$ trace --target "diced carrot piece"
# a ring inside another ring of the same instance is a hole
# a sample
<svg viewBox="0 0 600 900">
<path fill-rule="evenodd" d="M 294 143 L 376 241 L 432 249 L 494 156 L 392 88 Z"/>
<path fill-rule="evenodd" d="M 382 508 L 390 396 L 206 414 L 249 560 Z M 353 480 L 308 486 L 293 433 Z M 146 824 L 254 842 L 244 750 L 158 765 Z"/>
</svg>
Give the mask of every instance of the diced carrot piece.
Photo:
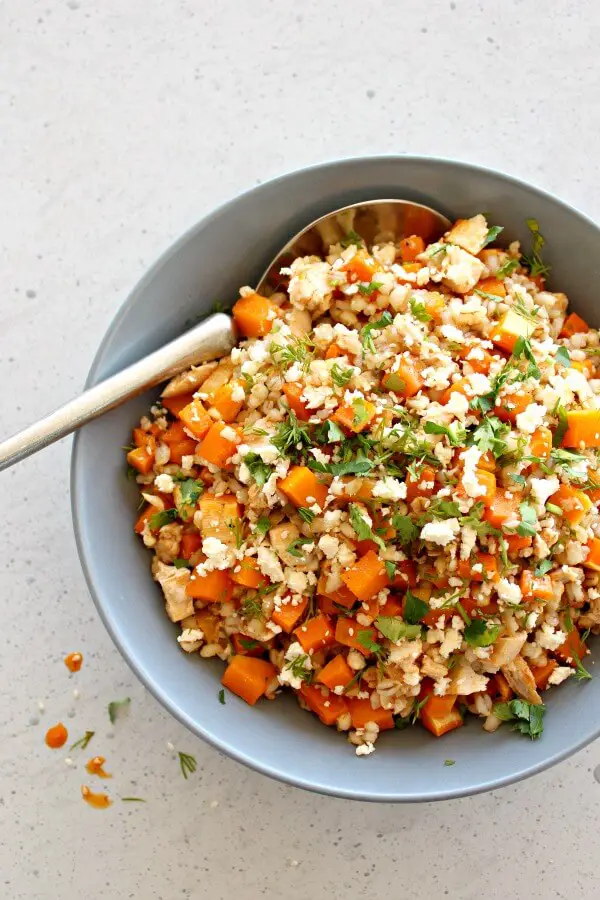
<svg viewBox="0 0 600 900">
<path fill-rule="evenodd" d="M 190 404 L 194 398 L 192 393 L 171 397 L 161 397 L 160 404 L 175 416 L 179 415 L 180 411 Z"/>
<path fill-rule="evenodd" d="M 581 372 L 589 379 L 594 376 L 595 369 L 594 364 L 591 359 L 588 358 L 581 361 L 577 360 L 571 361 L 571 368 L 575 369 Z"/>
<path fill-rule="evenodd" d="M 222 684 L 231 691 L 239 696 L 249 704 L 254 705 L 261 696 L 263 696 L 269 684 L 276 677 L 277 669 L 272 664 L 264 660 L 240 655 L 234 655 L 231 660 L 222 678 Z"/>
<path fill-rule="evenodd" d="M 506 297 L 506 287 L 503 281 L 493 277 L 482 279 L 477 285 L 477 289 L 485 293 L 502 298 Z"/>
<path fill-rule="evenodd" d="M 592 538 L 587 544 L 588 550 L 588 557 L 583 561 L 582 565 L 587 568 L 600 572 L 600 539 L 596 538 Z"/>
<path fill-rule="evenodd" d="M 283 603 L 279 607 L 275 607 L 271 616 L 272 621 L 281 628 L 286 633 L 291 633 L 298 623 L 306 611 L 308 604 L 308 598 L 304 597 L 297 605 L 293 605 L 291 602 Z"/>
<path fill-rule="evenodd" d="M 558 664 L 555 659 L 549 659 L 547 663 L 541 666 L 535 667 L 531 667 L 531 671 L 534 677 L 537 689 L 544 690 L 548 688 L 548 680 L 553 671 L 557 668 Z"/>
<path fill-rule="evenodd" d="M 459 711 L 455 709 L 456 699 L 456 695 L 437 696 L 432 693 L 427 701 L 422 708 L 420 718 L 425 728 L 437 737 L 441 737 L 447 732 L 463 725 L 463 720 Z"/>
<path fill-rule="evenodd" d="M 580 635 L 575 627 L 568 633 L 564 642 L 554 651 L 555 655 L 562 661 L 568 664 L 572 664 L 576 662 L 575 655 L 581 660 L 589 651 L 586 645 L 581 639 Z"/>
<path fill-rule="evenodd" d="M 496 494 L 496 478 L 494 473 L 480 468 L 476 469 L 476 478 L 479 485 L 486 490 L 484 493 L 480 494 L 475 498 L 478 502 L 482 502 L 485 507 L 489 506 L 493 501 Z M 466 491 L 462 480 L 460 481 L 458 493 L 462 496 L 466 495 Z"/>
<path fill-rule="evenodd" d="M 487 522 L 495 528 L 501 529 L 505 522 L 515 518 L 519 521 L 519 504 L 521 500 L 521 494 L 511 490 L 510 492 L 504 491 L 498 491 L 490 506 L 484 510 L 483 517 Z M 507 492 L 511 494 L 511 498 L 506 496 Z"/>
<path fill-rule="evenodd" d="M 452 384 L 440 397 L 440 403 L 445 406 L 449 401 L 453 393 L 459 393 L 470 399 L 471 395 L 471 388 L 469 380 L 466 378 L 461 378 Z"/>
<path fill-rule="evenodd" d="M 420 254 L 424 252 L 425 248 L 425 243 L 422 237 L 418 235 L 412 235 L 401 240 L 399 246 L 400 256 L 402 263 L 410 262 L 414 262 Z"/>
<path fill-rule="evenodd" d="M 343 584 L 333 591 L 327 589 L 327 575 L 325 571 L 321 570 L 317 585 L 317 592 L 318 594 L 329 598 L 338 604 L 346 608 L 351 608 L 356 602 L 356 598 L 348 588 Z"/>
<path fill-rule="evenodd" d="M 336 342 L 330 344 L 325 354 L 325 359 L 337 358 L 345 355 L 348 356 L 348 352 L 342 349 Z"/>
<path fill-rule="evenodd" d="M 157 511 L 157 510 L 152 504 L 147 504 L 141 514 L 138 518 L 134 526 L 134 533 L 141 534 L 144 532 L 146 524 Z"/>
<path fill-rule="evenodd" d="M 232 425 L 228 425 L 218 422 L 212 425 L 202 441 L 199 448 L 199 455 L 203 457 L 206 461 L 220 468 L 224 467 L 235 452 L 237 443 L 241 440 L 241 435 Z M 234 431 L 237 439 L 231 440 L 228 433 Z M 227 431 L 226 436 L 223 436 L 223 431 Z"/>
<path fill-rule="evenodd" d="M 532 538 L 527 536 L 521 536 L 517 534 L 512 534 L 510 535 L 505 535 L 503 539 L 507 542 L 508 548 L 508 556 L 516 556 L 520 550 L 530 547 L 532 543 Z"/>
<path fill-rule="evenodd" d="M 460 359 L 466 361 L 471 367 L 475 373 L 482 374 L 488 374 L 490 369 L 493 358 L 491 354 L 485 349 L 481 347 L 476 348 L 475 353 L 473 346 L 463 347 L 457 352 Z"/>
<path fill-rule="evenodd" d="M 260 657 L 264 654 L 266 648 L 264 644 L 241 633 L 235 633 L 231 635 L 231 641 L 236 654 L 245 656 Z"/>
<path fill-rule="evenodd" d="M 186 591 L 187 595 L 195 599 L 202 600 L 206 602 L 225 602 L 231 600 L 233 592 L 233 584 L 228 572 L 224 570 L 213 570 L 204 575 L 193 574 L 186 587 Z"/>
<path fill-rule="evenodd" d="M 496 461 L 491 451 L 486 451 L 480 458 L 477 464 L 477 468 L 482 469 L 488 472 L 495 473 L 496 471 Z"/>
<path fill-rule="evenodd" d="M 194 398 L 189 405 L 180 410 L 179 417 L 186 429 L 194 435 L 199 440 L 203 438 L 212 426 L 213 420 L 204 407 L 200 400 Z"/>
<path fill-rule="evenodd" d="M 331 619 L 323 615 L 318 615 L 305 622 L 294 631 L 294 635 L 307 654 L 310 651 L 315 651 L 334 643 L 335 637 L 334 627 Z"/>
<path fill-rule="evenodd" d="M 407 489 L 407 500 L 409 503 L 417 497 L 430 497 L 436 492 L 436 474 L 434 469 L 428 466 L 423 466 L 415 479 L 411 474 L 407 474 L 405 481 Z"/>
<path fill-rule="evenodd" d="M 386 389 L 394 392 L 406 398 L 414 397 L 422 388 L 424 383 L 418 372 L 413 364 L 406 360 L 402 360 L 398 368 L 384 375 L 382 381 L 382 386 Z"/>
<path fill-rule="evenodd" d="M 300 420 L 305 421 L 309 419 L 311 414 L 302 398 L 302 394 L 304 389 L 304 385 L 300 383 L 286 383 L 283 387 L 283 392 L 288 402 L 289 407 Z"/>
<path fill-rule="evenodd" d="M 397 616 L 402 615 L 404 604 L 400 598 L 389 595 L 384 605 L 379 608 L 379 615 L 386 616 Z"/>
<path fill-rule="evenodd" d="M 162 441 L 169 446 L 190 439 L 189 435 L 186 433 L 183 422 L 177 420 L 170 425 L 164 433 L 162 437 Z"/>
<path fill-rule="evenodd" d="M 180 553 L 181 557 L 187 560 L 196 552 L 201 549 L 202 543 L 202 537 L 200 534 L 193 532 L 187 532 L 182 535 L 180 549 Z"/>
<path fill-rule="evenodd" d="M 481 553 L 477 553 L 475 559 L 460 560 L 458 563 L 457 573 L 460 578 L 481 582 L 490 580 L 495 581 L 499 578 L 497 562 L 496 558 L 490 554 Z"/>
<path fill-rule="evenodd" d="M 268 581 L 259 569 L 256 557 L 250 556 L 246 556 L 239 564 L 239 571 L 234 570 L 231 574 L 231 578 L 235 583 L 253 590 L 263 585 Z"/>
<path fill-rule="evenodd" d="M 535 577 L 531 570 L 525 569 L 521 572 L 520 581 L 520 587 L 524 600 L 528 600 L 535 599 L 543 601 L 547 601 L 552 599 L 554 595 L 552 587 L 552 581 L 548 575 L 540 576 Z"/>
<path fill-rule="evenodd" d="M 600 447 L 600 410 L 592 409 L 581 409 L 567 412 L 568 427 L 562 442 L 562 446 L 573 448 L 586 448 Z"/>
<path fill-rule="evenodd" d="M 322 509 L 324 508 L 328 490 L 327 486 L 319 481 L 314 472 L 306 466 L 292 466 L 285 478 L 278 482 L 277 488 L 297 507 L 309 507 L 316 503 Z"/>
<path fill-rule="evenodd" d="M 323 724 L 330 726 L 335 724 L 340 716 L 347 711 L 347 703 L 345 698 L 334 693 L 328 690 L 322 689 L 314 685 L 309 685 L 304 682 L 299 690 L 308 708 L 317 715 Z"/>
<path fill-rule="evenodd" d="M 419 271 L 422 267 L 422 263 L 414 261 L 416 262 L 407 262 L 402 264 L 402 268 L 404 269 L 405 273 L 415 273 Z M 400 282 L 405 282 L 410 280 L 403 278 L 401 273 L 398 273 L 397 278 Z"/>
<path fill-rule="evenodd" d="M 169 462 L 175 464 L 181 465 L 184 456 L 194 456 L 197 444 L 195 440 L 188 438 L 186 440 L 170 444 L 170 457 Z"/>
<path fill-rule="evenodd" d="M 133 428 L 133 439 L 136 447 L 145 449 L 150 453 L 154 454 L 156 447 L 156 440 L 153 434 L 145 431 L 141 428 Z"/>
<path fill-rule="evenodd" d="M 351 715 L 352 725 L 354 729 L 364 728 L 368 722 L 373 722 L 378 725 L 380 731 L 393 729 L 395 725 L 392 712 L 381 707 L 374 709 L 369 698 L 348 698 L 348 709 Z"/>
<path fill-rule="evenodd" d="M 362 601 L 368 600 L 389 584 L 389 580 L 384 563 L 371 549 L 341 575 L 342 580 L 350 590 Z"/>
<path fill-rule="evenodd" d="M 245 402 L 245 393 L 242 399 L 233 399 L 233 395 L 243 391 L 243 387 L 240 381 L 234 380 L 217 388 L 212 397 L 212 406 L 220 415 L 223 422 L 228 423 L 233 422 L 237 417 Z"/>
<path fill-rule="evenodd" d="M 361 626 L 354 619 L 344 616 L 340 616 L 337 620 L 335 630 L 335 640 L 340 644 L 357 650 L 366 656 L 370 656 L 370 652 L 358 639 L 358 635 L 362 634 L 370 640 L 376 643 L 376 633 L 374 628 Z"/>
<path fill-rule="evenodd" d="M 589 331 L 589 326 L 586 321 L 577 314 L 573 312 L 566 317 L 559 335 L 560 338 L 566 338 L 571 336 L 576 333 L 583 333 Z"/>
<path fill-rule="evenodd" d="M 351 259 L 342 266 L 342 270 L 347 272 L 351 282 L 361 281 L 362 282 L 371 282 L 377 269 L 377 265 L 373 259 L 368 257 L 365 251 L 359 249 Z"/>
<path fill-rule="evenodd" d="M 235 323 L 242 334 L 246 337 L 254 338 L 265 336 L 270 332 L 279 313 L 278 308 L 271 300 L 258 294 L 254 293 L 240 298 L 234 305 L 232 312 Z"/>
<path fill-rule="evenodd" d="M 233 545 L 236 541 L 236 537 L 242 533 L 241 507 L 234 494 L 224 494 L 217 496 L 211 493 L 204 493 L 198 501 L 198 507 L 201 514 L 200 528 L 203 538 L 214 537 L 226 544 Z"/>
<path fill-rule="evenodd" d="M 148 453 L 144 447 L 138 447 L 127 453 L 127 463 L 142 474 L 147 474 L 152 470 L 154 462 L 154 453 Z"/>
<path fill-rule="evenodd" d="M 417 583 L 416 570 L 415 564 L 410 559 L 396 564 L 396 569 L 393 581 L 392 582 L 392 587 L 397 588 L 415 587 Z"/>
<path fill-rule="evenodd" d="M 516 392 L 505 395 L 497 404 L 494 410 L 495 415 L 504 422 L 516 423 L 516 416 L 523 412 L 533 401 L 533 397 L 530 393 Z"/>
<path fill-rule="evenodd" d="M 566 484 L 561 484 L 558 491 L 551 495 L 548 501 L 553 504 L 562 509 L 563 516 L 570 524 L 575 525 L 579 524 L 592 506 L 592 502 L 584 492 L 576 489 Z"/>
<path fill-rule="evenodd" d="M 199 610 L 195 614 L 196 626 L 201 629 L 204 633 L 207 643 L 214 643 L 218 640 L 220 629 L 221 619 L 207 608 Z"/>
<path fill-rule="evenodd" d="M 331 690 L 340 686 L 344 687 L 351 681 L 355 674 L 348 664 L 345 657 L 341 654 L 337 654 L 322 668 L 317 677 L 317 681 L 324 684 Z"/>
<path fill-rule="evenodd" d="M 491 331 L 490 338 L 495 345 L 511 354 L 519 337 L 529 338 L 536 327 L 526 319 L 510 308 L 500 321 Z"/>
<path fill-rule="evenodd" d="M 549 428 L 542 426 L 535 431 L 531 437 L 530 442 L 530 454 L 543 460 L 548 459 L 552 448 L 552 433 Z"/>
<path fill-rule="evenodd" d="M 486 691 L 493 697 L 499 697 L 500 700 L 505 701 L 510 700 L 513 695 L 512 690 L 506 679 L 502 673 L 499 672 L 494 675 L 490 676 Z"/>
<path fill-rule="evenodd" d="M 355 433 L 359 433 L 368 428 L 376 414 L 376 407 L 369 401 L 364 401 L 364 406 L 360 410 L 352 405 L 343 405 L 339 406 L 332 417 L 333 421 L 349 431 Z"/>
<path fill-rule="evenodd" d="M 317 595 L 317 607 L 320 612 L 328 616 L 334 616 L 340 612 L 334 600 L 327 596 L 323 595 Z"/>
<path fill-rule="evenodd" d="M 431 317 L 436 324 L 440 324 L 442 320 L 442 314 L 447 304 L 447 299 L 444 295 L 437 293 L 430 293 L 428 297 L 425 299 L 424 304 L 426 313 Z"/>
</svg>

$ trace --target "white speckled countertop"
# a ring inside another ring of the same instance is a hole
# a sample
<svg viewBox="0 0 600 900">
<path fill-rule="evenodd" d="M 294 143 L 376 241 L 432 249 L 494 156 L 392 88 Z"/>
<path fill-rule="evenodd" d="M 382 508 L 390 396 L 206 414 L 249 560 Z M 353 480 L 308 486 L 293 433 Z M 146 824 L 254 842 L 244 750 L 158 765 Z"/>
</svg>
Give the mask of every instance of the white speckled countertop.
<svg viewBox="0 0 600 900">
<path fill-rule="evenodd" d="M 458 157 L 504 169 L 557 193 L 597 219 L 600 215 L 597 27 L 600 23 L 597 0 L 505 0 L 501 4 L 485 0 L 302 0 L 219 0 L 4 0 L 0 5 L 0 348 L 2 433 L 10 433 L 78 392 L 101 336 L 128 291 L 160 252 L 189 225 L 236 192 L 294 167 L 342 155 L 387 152 L 419 152 Z M 319 797 L 277 784 L 224 758 L 182 729 L 137 682 L 105 633 L 88 595 L 75 550 L 69 507 L 69 440 L 1 475 L 4 548 L 0 579 L 0 734 L 0 896 L 9 900 L 232 898 L 379 897 L 443 898 L 592 898 L 597 896 L 598 744 L 528 782 L 472 799 L 409 807 L 368 805 Z M 142 795 L 147 804 L 116 804 L 106 812 L 94 812 L 80 800 L 79 786 L 86 781 L 79 755 L 73 768 L 43 746 L 44 730 L 63 718 L 75 740 L 88 728 L 97 732 L 90 750 L 107 756 L 113 796 Z M 198 757 L 198 773 L 184 782 L 168 742 Z M 105 711 L 108 700 L 131 696 L 130 718 L 111 728 Z M 70 677 L 61 660 L 72 649 L 86 654 L 82 673 Z"/>
</svg>

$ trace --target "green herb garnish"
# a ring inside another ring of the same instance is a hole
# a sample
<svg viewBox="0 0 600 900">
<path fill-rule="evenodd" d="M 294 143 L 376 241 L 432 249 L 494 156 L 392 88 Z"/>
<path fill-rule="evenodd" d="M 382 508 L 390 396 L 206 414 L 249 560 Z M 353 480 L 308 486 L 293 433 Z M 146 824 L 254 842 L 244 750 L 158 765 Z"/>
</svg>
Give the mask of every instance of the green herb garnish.
<svg viewBox="0 0 600 900">
<path fill-rule="evenodd" d="M 373 332 L 384 329 L 393 323 L 392 315 L 387 311 L 385 311 L 379 320 L 365 325 L 360 332 L 360 338 L 364 348 L 371 353 L 375 353 L 375 347 L 373 339 Z"/>
<path fill-rule="evenodd" d="M 125 710 L 129 705 L 131 701 L 129 697 L 119 701 L 113 701 L 108 704 L 108 713 L 110 722 L 114 725 L 121 712 Z"/>
<path fill-rule="evenodd" d="M 491 226 L 488 231 L 484 240 L 483 247 L 484 247 L 493 242 L 503 230 L 503 226 Z"/>
<path fill-rule="evenodd" d="M 95 734 L 95 731 L 86 731 L 84 736 L 70 746 L 69 750 L 71 751 L 77 749 L 86 749 L 89 743 Z"/>
<path fill-rule="evenodd" d="M 534 705 L 520 699 L 516 699 L 512 701 L 496 704 L 491 711 L 502 721 L 514 721 L 513 729 L 529 737 L 533 740 L 539 738 L 543 731 L 543 720 L 545 712 L 544 704 Z"/>
<path fill-rule="evenodd" d="M 197 765 L 195 757 L 191 755 L 180 752 L 178 753 L 181 772 L 185 779 L 187 780 L 189 774 L 196 772 Z"/>
<path fill-rule="evenodd" d="M 432 316 L 427 311 L 424 301 L 411 297 L 409 301 L 409 304 L 412 315 L 420 322 L 424 324 L 432 320 Z"/>
<path fill-rule="evenodd" d="M 464 634 L 464 638 L 469 645 L 475 647 L 486 647 L 494 643 L 498 637 L 500 629 L 500 625 L 487 625 L 482 619 L 474 619 L 465 627 Z"/>
</svg>

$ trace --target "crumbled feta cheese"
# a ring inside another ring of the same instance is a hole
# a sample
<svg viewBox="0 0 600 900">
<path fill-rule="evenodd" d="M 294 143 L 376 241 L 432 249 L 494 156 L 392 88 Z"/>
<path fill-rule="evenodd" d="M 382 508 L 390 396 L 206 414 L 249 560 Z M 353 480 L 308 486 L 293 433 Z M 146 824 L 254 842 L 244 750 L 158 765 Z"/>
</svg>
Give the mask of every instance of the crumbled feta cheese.
<svg viewBox="0 0 600 900">
<path fill-rule="evenodd" d="M 257 560 L 261 573 L 265 575 L 273 581 L 280 582 L 284 582 L 284 573 L 280 562 L 275 552 L 271 549 L 261 544 L 257 551 Z"/>
<path fill-rule="evenodd" d="M 357 756 L 369 755 L 375 751 L 375 747 L 374 743 L 368 741 L 357 746 L 355 752 Z"/>
<path fill-rule="evenodd" d="M 548 684 L 554 685 L 558 685 L 562 683 L 570 676 L 574 673 L 574 669 L 568 666 L 557 666 L 551 673 L 548 679 Z"/>
<path fill-rule="evenodd" d="M 556 632 L 553 626 L 546 622 L 542 626 L 535 634 L 535 639 L 537 644 L 544 649 L 550 650 L 554 651 L 560 647 L 567 637 L 566 633 L 560 630 Z"/>
<path fill-rule="evenodd" d="M 422 540 L 426 540 L 444 546 L 454 540 L 460 529 L 458 519 L 454 518 L 428 523 L 421 529 L 420 536 Z"/>
<path fill-rule="evenodd" d="M 466 338 L 464 332 L 453 325 L 449 324 L 444 324 L 440 327 L 440 331 L 443 337 L 452 342 L 461 344 L 465 342 Z"/>
<path fill-rule="evenodd" d="M 338 538 L 328 534 L 324 534 L 319 540 L 317 546 L 323 553 L 327 559 L 333 559 L 338 552 L 340 543 Z"/>
<path fill-rule="evenodd" d="M 517 429 L 524 433 L 531 434 L 539 427 L 543 424 L 547 409 L 543 404 L 533 403 L 528 405 L 526 409 L 521 413 L 517 414 L 516 419 Z"/>
<path fill-rule="evenodd" d="M 532 477 L 530 480 L 531 493 L 536 503 L 543 507 L 546 503 L 549 497 L 559 490 L 560 483 L 556 475 L 548 478 L 538 478 Z"/>
<path fill-rule="evenodd" d="M 499 598 L 509 605 L 515 605 L 519 604 L 522 598 L 522 593 L 520 587 L 506 578 L 500 578 L 496 585 L 496 588 Z"/>
<path fill-rule="evenodd" d="M 387 476 L 377 481 L 373 487 L 372 493 L 373 497 L 377 497 L 386 500 L 395 501 L 405 499 L 407 495 L 407 491 L 406 484 L 390 476 Z"/>
<path fill-rule="evenodd" d="M 239 443 L 240 439 L 238 434 L 235 429 L 228 425 L 227 425 L 221 430 L 220 435 L 224 440 L 229 441 L 233 443 Z"/>
<path fill-rule="evenodd" d="M 154 483 L 157 489 L 162 493 L 172 493 L 174 489 L 175 485 L 174 481 L 171 475 L 167 474 L 160 474 L 155 477 Z"/>
</svg>

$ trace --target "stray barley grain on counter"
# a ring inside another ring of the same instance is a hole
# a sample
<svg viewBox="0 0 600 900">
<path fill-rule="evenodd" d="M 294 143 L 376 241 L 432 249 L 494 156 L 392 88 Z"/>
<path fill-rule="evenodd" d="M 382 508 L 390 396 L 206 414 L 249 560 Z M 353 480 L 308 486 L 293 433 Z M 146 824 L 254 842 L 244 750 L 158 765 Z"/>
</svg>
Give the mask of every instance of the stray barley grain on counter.
<svg viewBox="0 0 600 900">
<path fill-rule="evenodd" d="M 326 256 L 297 258 L 282 273 L 281 291 L 267 298 L 243 287 L 232 312 L 244 340 L 229 356 L 177 376 L 133 432 L 135 448 L 128 453 L 145 504 L 134 529 L 152 552 L 152 574 L 164 593 L 166 613 L 181 629 L 177 639 L 183 651 L 224 660 L 223 686 L 250 704 L 293 690 L 301 706 L 347 735 L 359 756 L 371 755 L 381 731 L 420 723 L 437 737 L 462 725 L 467 713 L 480 717 L 487 732 L 504 722 L 533 739 L 543 728 L 543 692 L 571 677 L 586 680 L 587 635 L 600 630 L 600 417 L 599 336 L 575 312 L 567 313 L 567 295 L 546 290 L 540 228 L 530 219 L 534 250 L 526 257 L 515 242 L 506 249 L 491 247 L 501 230 L 479 216 L 457 222 L 441 240 L 427 247 L 418 236 L 365 248 L 353 233 Z"/>
</svg>

